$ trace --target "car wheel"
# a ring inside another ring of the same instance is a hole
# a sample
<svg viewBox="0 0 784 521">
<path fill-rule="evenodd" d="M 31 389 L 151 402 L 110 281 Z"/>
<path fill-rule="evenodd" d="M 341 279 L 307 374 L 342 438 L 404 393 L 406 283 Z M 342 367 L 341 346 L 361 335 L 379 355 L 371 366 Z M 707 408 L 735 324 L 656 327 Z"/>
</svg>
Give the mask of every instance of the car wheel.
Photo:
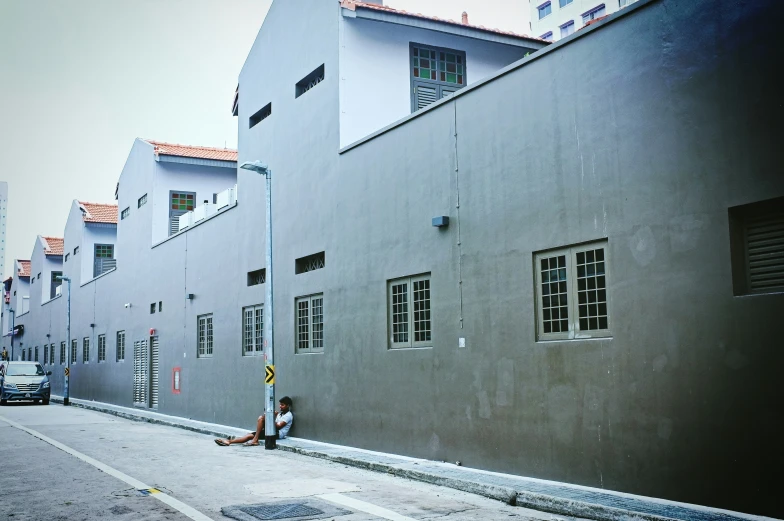
<svg viewBox="0 0 784 521">
<path fill-rule="evenodd" d="M 6 406 L 7 404 L 7 400 L 5 399 L 0 399 L 0 406 Z"/>
</svg>

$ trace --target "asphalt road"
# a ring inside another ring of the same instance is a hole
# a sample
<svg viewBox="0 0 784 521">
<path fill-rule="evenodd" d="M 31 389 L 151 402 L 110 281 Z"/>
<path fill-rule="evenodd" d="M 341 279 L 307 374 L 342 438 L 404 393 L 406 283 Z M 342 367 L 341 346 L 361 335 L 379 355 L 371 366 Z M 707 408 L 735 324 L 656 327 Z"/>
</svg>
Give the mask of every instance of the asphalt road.
<svg viewBox="0 0 784 521">
<path fill-rule="evenodd" d="M 296 517 L 288 519 L 334 519 L 338 521 L 358 521 L 386 519 L 395 521 L 447 519 L 451 521 L 474 520 L 564 520 L 568 518 L 513 507 L 479 496 L 363 470 L 284 451 L 266 451 L 262 448 L 218 447 L 208 436 L 170 427 L 130 421 L 92 411 L 59 405 L 14 404 L 0 408 L 0 519 L 12 521 L 81 520 L 229 520 L 221 512 L 222 507 L 258 505 L 264 510 L 295 504 L 318 517 Z"/>
</svg>

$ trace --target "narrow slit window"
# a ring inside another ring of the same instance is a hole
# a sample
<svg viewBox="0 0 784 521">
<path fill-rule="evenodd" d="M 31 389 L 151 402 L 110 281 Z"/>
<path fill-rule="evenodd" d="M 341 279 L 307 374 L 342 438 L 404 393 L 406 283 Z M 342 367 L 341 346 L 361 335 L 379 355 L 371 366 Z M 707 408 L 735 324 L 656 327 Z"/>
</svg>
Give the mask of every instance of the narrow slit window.
<svg viewBox="0 0 784 521">
<path fill-rule="evenodd" d="M 249 118 L 249 128 L 252 128 L 265 119 L 271 115 L 271 102 L 264 106 L 264 107 L 254 114 Z"/>
<path fill-rule="evenodd" d="M 306 92 L 310 90 L 324 80 L 325 72 L 324 64 L 322 64 L 297 83 L 295 86 L 295 98 L 299 97 Z"/>
</svg>

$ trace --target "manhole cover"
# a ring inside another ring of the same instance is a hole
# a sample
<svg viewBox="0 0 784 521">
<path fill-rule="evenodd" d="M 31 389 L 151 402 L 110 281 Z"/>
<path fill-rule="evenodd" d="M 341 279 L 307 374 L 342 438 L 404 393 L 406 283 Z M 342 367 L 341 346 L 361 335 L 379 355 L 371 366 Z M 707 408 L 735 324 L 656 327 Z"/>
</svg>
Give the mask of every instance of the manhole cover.
<svg viewBox="0 0 784 521">
<path fill-rule="evenodd" d="M 288 502 L 242 505 L 236 505 L 222 508 L 221 513 L 225 516 L 240 521 L 275 520 L 301 521 L 330 518 L 348 514 L 352 512 L 313 499 L 309 499 L 304 502 L 294 503 Z"/>
</svg>

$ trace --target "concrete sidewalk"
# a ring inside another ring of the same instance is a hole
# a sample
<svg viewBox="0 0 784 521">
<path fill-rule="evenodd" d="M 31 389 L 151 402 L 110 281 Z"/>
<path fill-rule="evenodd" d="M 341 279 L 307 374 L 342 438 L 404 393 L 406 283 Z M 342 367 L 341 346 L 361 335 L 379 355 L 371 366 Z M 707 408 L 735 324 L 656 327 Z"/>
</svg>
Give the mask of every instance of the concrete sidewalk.
<svg viewBox="0 0 784 521">
<path fill-rule="evenodd" d="M 451 464 L 370 451 L 296 438 L 277 441 L 279 449 L 405 478 L 429 483 L 483 496 L 510 504 L 562 515 L 594 519 L 601 521 L 750 521 L 767 521 L 773 518 L 752 515 L 586 487 L 467 468 Z M 136 421 L 148 422 L 180 428 L 217 437 L 247 434 L 247 430 L 170 416 L 151 411 L 71 398 L 72 405 Z M 62 403 L 62 396 L 52 396 L 52 402 Z"/>
</svg>

